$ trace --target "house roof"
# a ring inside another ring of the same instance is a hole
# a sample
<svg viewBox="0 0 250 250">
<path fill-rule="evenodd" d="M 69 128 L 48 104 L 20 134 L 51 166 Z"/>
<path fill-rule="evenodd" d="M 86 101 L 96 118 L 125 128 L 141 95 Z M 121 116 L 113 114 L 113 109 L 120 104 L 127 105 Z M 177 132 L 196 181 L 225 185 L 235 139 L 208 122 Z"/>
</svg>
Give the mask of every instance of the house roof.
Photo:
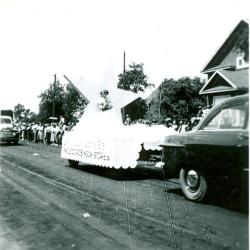
<svg viewBox="0 0 250 250">
<path fill-rule="evenodd" d="M 247 90 L 249 89 L 249 85 L 248 68 L 247 68 L 235 71 L 227 70 L 223 70 L 223 69 L 215 71 L 215 72 L 203 87 L 200 91 L 200 94 L 207 94 L 211 93 L 220 92 L 233 91 L 243 89 Z M 220 85 L 216 85 L 216 81 L 217 82 L 220 81 Z"/>
<path fill-rule="evenodd" d="M 247 21 L 243 20 L 241 20 L 236 26 L 226 39 L 218 49 L 216 52 L 209 61 L 204 67 L 201 72 L 204 73 L 211 70 L 213 68 L 214 68 L 218 67 L 223 60 L 234 47 L 235 46 L 235 42 L 239 39 L 239 31 L 246 29 L 249 29 L 249 25 Z"/>
<path fill-rule="evenodd" d="M 236 86 L 236 88 L 240 89 L 244 88 L 248 89 L 249 87 L 249 83 L 248 68 L 246 68 L 244 69 L 239 70 L 235 71 L 223 70 L 218 70 L 224 77 L 225 78 Z"/>
</svg>

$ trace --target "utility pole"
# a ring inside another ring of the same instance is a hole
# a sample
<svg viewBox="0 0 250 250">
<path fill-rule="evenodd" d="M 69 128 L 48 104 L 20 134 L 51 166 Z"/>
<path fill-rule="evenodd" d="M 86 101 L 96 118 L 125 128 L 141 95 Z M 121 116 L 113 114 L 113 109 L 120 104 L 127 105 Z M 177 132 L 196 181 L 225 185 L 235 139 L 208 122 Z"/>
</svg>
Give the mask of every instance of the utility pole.
<svg viewBox="0 0 250 250">
<path fill-rule="evenodd" d="M 56 77 L 56 73 L 54 76 L 53 91 L 53 101 L 52 112 L 52 116 L 55 117 L 55 91 Z"/>
<path fill-rule="evenodd" d="M 162 84 L 160 84 L 159 89 L 159 108 L 158 113 L 159 111 L 158 116 L 158 121 L 160 124 L 161 120 L 161 106 L 162 92 L 161 94 L 162 90 Z"/>
<path fill-rule="evenodd" d="M 123 86 L 124 91 L 125 89 L 125 66 L 126 68 L 125 63 L 125 57 L 126 55 L 124 50 L 123 57 L 123 84 L 122 82 Z M 124 106 L 121 110 L 122 121 L 124 122 L 125 120 L 125 113 Z"/>
<path fill-rule="evenodd" d="M 125 89 L 125 76 L 126 64 L 124 63 L 126 63 L 125 59 L 126 61 L 126 55 L 124 50 L 123 61 L 123 89 Z"/>
</svg>

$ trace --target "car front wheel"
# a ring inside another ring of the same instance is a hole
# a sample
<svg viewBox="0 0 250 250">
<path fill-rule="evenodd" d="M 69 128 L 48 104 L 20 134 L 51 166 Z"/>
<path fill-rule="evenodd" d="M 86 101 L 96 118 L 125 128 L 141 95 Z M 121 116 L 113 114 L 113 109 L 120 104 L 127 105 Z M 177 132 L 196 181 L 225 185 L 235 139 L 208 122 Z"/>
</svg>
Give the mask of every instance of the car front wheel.
<svg viewBox="0 0 250 250">
<path fill-rule="evenodd" d="M 185 196 L 188 200 L 195 201 L 201 201 L 205 196 L 207 192 L 207 182 L 203 174 L 199 171 L 194 169 L 189 168 L 191 169 L 182 168 L 180 171 L 180 183 L 182 191 Z"/>
</svg>

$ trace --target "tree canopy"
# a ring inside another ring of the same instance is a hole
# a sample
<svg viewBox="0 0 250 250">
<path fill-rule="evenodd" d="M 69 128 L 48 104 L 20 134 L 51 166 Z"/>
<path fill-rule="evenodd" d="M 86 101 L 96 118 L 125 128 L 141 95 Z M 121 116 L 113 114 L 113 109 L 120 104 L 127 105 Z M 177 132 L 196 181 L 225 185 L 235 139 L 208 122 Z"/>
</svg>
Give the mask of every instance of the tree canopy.
<svg viewBox="0 0 250 250">
<path fill-rule="evenodd" d="M 141 64 L 137 64 L 133 62 L 131 63 L 133 64 L 129 65 L 129 70 L 125 70 L 125 73 L 122 73 L 118 75 L 119 79 L 118 84 L 118 88 L 119 88 L 132 91 L 133 92 L 137 93 L 140 91 L 145 91 L 145 89 L 149 87 L 154 86 L 154 84 L 148 83 L 148 79 L 147 75 L 144 74 L 143 66 L 142 62 Z"/>
<path fill-rule="evenodd" d="M 38 119 L 43 122 L 50 122 L 49 118 L 53 116 L 53 115 L 59 119 L 60 116 L 64 117 L 67 122 L 73 122 L 73 123 L 77 122 L 79 118 L 82 114 L 84 110 L 85 104 L 86 102 L 71 85 L 67 84 L 65 88 L 61 85 L 59 81 L 50 84 L 48 89 L 47 89 L 38 96 L 41 100 L 39 106 L 39 110 Z M 53 112 L 53 99 L 54 101 L 54 115 Z"/>
<path fill-rule="evenodd" d="M 161 89 L 161 97 L 162 95 L 161 104 L 161 116 L 165 121 L 168 117 L 169 122 L 176 123 L 178 127 L 182 124 L 185 124 L 189 126 L 192 126 L 191 122 L 192 118 L 197 116 L 198 112 L 206 105 L 206 101 L 205 97 L 199 94 L 199 92 L 204 83 L 201 79 L 197 77 L 193 79 L 188 77 L 184 77 L 177 80 L 170 79 L 166 79 L 162 82 Z"/>
<path fill-rule="evenodd" d="M 17 104 L 14 108 L 14 116 L 16 121 L 19 122 L 34 122 L 36 119 L 36 115 L 35 113 L 30 111 L 30 109 L 26 109 L 24 105 L 20 104 Z"/>
<path fill-rule="evenodd" d="M 140 92 L 144 92 L 147 88 L 152 87 L 155 85 L 153 84 L 148 82 L 148 77 L 144 73 L 143 66 L 142 62 L 141 64 L 137 64 L 133 62 L 129 66 L 129 70 L 124 70 L 126 71 L 118 75 L 119 80 L 117 86 L 122 89 L 128 90 L 136 93 Z M 128 115 L 132 121 L 140 119 L 143 119 L 147 110 L 147 106 L 145 102 L 145 101 L 140 98 L 129 104 L 123 109 L 123 116 Z"/>
<path fill-rule="evenodd" d="M 67 84 L 66 87 L 64 100 L 63 107 L 65 120 L 75 123 L 79 120 L 80 116 L 83 114 L 85 106 L 86 106 L 87 102 L 83 97 L 79 95 L 79 94 L 71 85 Z"/>
<path fill-rule="evenodd" d="M 39 106 L 39 112 L 38 116 L 40 121 L 44 122 L 48 122 L 50 117 L 54 116 L 59 118 L 60 116 L 64 116 L 64 113 L 63 106 L 65 94 L 63 86 L 61 85 L 59 81 L 54 82 L 56 83 L 51 83 L 48 89 L 47 89 L 39 95 L 39 99 L 40 97 L 41 99 Z M 55 114 L 53 114 L 53 100 L 54 102 L 54 108 Z"/>
</svg>

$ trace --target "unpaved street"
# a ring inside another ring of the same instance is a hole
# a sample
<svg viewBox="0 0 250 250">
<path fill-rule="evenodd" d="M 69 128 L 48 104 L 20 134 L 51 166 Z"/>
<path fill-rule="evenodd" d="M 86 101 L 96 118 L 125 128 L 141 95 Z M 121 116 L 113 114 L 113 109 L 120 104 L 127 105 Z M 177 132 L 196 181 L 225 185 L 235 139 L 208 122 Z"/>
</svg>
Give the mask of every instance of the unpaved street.
<svg viewBox="0 0 250 250">
<path fill-rule="evenodd" d="M 60 158 L 60 148 L 46 145 L 23 142 L 16 146 L 10 145 L 0 145 L 0 250 L 26 249 L 146 249 L 248 249 L 248 218 L 247 209 L 232 197 L 224 194 L 218 194 L 216 198 L 204 204 L 193 203 L 185 200 L 179 189 L 178 180 L 164 180 L 163 171 L 141 162 L 140 166 L 133 170 L 117 170 L 98 167 L 81 165 L 76 169 L 67 166 L 67 161 Z"/>
</svg>

